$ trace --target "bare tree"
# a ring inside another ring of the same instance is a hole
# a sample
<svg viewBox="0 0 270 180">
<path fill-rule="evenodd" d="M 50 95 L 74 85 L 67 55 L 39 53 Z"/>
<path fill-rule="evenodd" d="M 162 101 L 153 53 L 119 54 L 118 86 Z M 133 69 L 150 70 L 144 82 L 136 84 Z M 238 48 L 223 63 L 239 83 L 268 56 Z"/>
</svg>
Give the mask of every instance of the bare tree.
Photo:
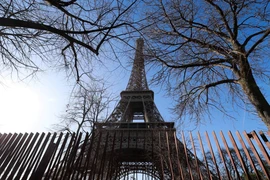
<svg viewBox="0 0 270 180">
<path fill-rule="evenodd" d="M 131 11 L 137 0 L 126 1 L 122 0 L 46 0 L 0 0 L 0 52 L 1 56 L 0 67 L 6 71 L 22 74 L 24 78 L 42 69 L 46 65 L 50 67 L 59 66 L 69 70 L 69 73 L 74 74 L 77 81 L 84 75 L 90 71 L 92 58 L 100 53 L 102 47 L 108 45 L 110 48 L 113 39 L 123 40 L 128 35 L 126 28 L 132 26 L 128 18 Z"/>
<path fill-rule="evenodd" d="M 52 129 L 57 131 L 73 133 L 74 131 L 77 135 L 81 132 L 91 132 L 92 129 L 95 122 L 101 121 L 105 120 L 108 116 L 110 104 L 115 100 L 111 94 L 107 92 L 107 90 L 104 85 L 101 86 L 97 84 L 92 83 L 91 85 L 77 86 L 73 92 L 70 99 L 70 103 L 67 105 L 66 112 L 61 115 L 59 123 L 53 125 Z"/>
<path fill-rule="evenodd" d="M 142 25 L 146 28 L 144 32 L 149 46 L 148 54 L 152 59 L 155 64 L 158 71 L 153 79 L 155 83 L 162 83 L 167 84 L 168 93 L 176 99 L 175 111 L 181 118 L 185 115 L 199 123 L 207 115 L 211 115 L 212 109 L 217 109 L 230 117 L 230 111 L 228 102 L 241 107 L 248 102 L 268 128 L 270 130 L 270 106 L 264 88 L 269 86 L 269 60 L 270 9 L 269 0 L 260 0 L 256 1 L 250 0 L 200 0 L 196 1 L 190 0 L 161 0 L 148 2 L 147 11 L 148 20 Z"/>
</svg>

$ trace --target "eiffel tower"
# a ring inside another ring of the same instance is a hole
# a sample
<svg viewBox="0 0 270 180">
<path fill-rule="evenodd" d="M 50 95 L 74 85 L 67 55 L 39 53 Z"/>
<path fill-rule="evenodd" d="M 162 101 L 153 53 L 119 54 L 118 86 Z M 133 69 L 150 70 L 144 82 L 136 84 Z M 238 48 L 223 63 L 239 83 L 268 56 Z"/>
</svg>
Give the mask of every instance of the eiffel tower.
<svg viewBox="0 0 270 180">
<path fill-rule="evenodd" d="M 158 110 L 154 102 L 154 92 L 149 90 L 146 78 L 144 63 L 143 47 L 144 43 L 143 39 L 138 39 L 136 49 L 135 57 L 131 74 L 126 90 L 121 92 L 121 98 L 118 104 L 106 121 L 101 123 L 95 123 L 95 128 L 92 135 L 91 154 L 91 167 L 89 171 L 90 179 L 105 179 L 112 180 L 121 179 L 125 180 L 132 179 L 146 179 L 177 180 L 188 178 L 191 172 L 193 178 L 202 179 L 204 173 L 198 174 L 196 170 L 193 172 L 192 168 L 196 158 L 185 147 L 177 138 L 173 122 L 165 122 Z"/>
</svg>

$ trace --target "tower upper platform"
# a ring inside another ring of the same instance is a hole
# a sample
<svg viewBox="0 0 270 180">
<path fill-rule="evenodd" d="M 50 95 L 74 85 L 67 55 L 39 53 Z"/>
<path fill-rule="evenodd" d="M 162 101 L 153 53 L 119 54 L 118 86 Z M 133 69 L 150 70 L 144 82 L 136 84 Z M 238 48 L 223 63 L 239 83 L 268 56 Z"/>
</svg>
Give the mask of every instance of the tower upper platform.
<svg viewBox="0 0 270 180">
<path fill-rule="evenodd" d="M 149 90 L 146 78 L 144 60 L 143 49 L 144 43 L 143 39 L 139 38 L 136 42 L 136 49 L 135 56 L 133 64 L 133 66 L 131 74 L 127 87 L 126 86 L 126 91 L 145 91 Z"/>
</svg>

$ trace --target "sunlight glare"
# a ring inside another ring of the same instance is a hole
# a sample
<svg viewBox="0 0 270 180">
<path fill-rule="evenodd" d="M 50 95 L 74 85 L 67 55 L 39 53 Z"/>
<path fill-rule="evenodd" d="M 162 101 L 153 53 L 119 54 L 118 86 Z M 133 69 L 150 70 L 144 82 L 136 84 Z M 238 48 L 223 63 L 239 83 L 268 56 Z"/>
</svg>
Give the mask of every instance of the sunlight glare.
<svg viewBox="0 0 270 180">
<path fill-rule="evenodd" d="M 38 95 L 34 90 L 29 87 L 25 85 L 18 84 L 0 85 L 0 132 L 29 132 L 34 125 L 38 118 L 40 110 L 40 101 Z"/>
</svg>

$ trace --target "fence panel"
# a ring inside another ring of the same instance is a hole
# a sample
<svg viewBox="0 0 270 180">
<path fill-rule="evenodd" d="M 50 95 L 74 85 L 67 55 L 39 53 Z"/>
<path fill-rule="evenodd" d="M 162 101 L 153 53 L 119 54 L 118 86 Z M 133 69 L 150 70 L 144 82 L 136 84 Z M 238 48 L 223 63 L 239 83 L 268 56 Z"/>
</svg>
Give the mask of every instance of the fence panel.
<svg viewBox="0 0 270 180">
<path fill-rule="evenodd" d="M 149 155 L 153 159 L 157 158 L 161 164 L 156 170 L 160 171 L 159 179 L 165 179 L 169 177 L 172 179 L 221 179 L 225 180 L 244 179 L 270 179 L 270 160 L 269 156 L 270 146 L 269 138 L 270 132 L 265 133 L 261 132 L 240 133 L 237 131 L 234 136 L 230 131 L 225 136 L 223 132 L 209 134 L 208 132 L 194 134 L 190 133 L 188 134 L 180 133 L 177 139 L 175 131 L 173 135 L 166 131 L 148 132 L 144 134 L 131 131 L 127 133 L 123 131 L 116 130 L 100 133 L 85 134 L 83 133 L 77 134 L 50 133 L 0 134 L 0 180 L 13 179 L 31 179 L 35 180 L 42 179 L 109 179 L 118 175 L 120 180 L 123 175 L 114 173 L 122 171 L 120 167 L 115 167 L 116 163 L 115 155 L 125 149 L 130 148 L 134 151 L 140 149 L 154 149 L 165 149 L 166 151 Z M 130 162 L 126 162 L 132 169 L 133 173 L 143 174 L 142 169 L 138 169 L 134 163 Z M 154 165 L 149 162 L 145 162 L 149 167 Z M 166 177 L 165 173 L 172 174 Z M 149 138 L 153 143 L 149 143 Z"/>
</svg>

